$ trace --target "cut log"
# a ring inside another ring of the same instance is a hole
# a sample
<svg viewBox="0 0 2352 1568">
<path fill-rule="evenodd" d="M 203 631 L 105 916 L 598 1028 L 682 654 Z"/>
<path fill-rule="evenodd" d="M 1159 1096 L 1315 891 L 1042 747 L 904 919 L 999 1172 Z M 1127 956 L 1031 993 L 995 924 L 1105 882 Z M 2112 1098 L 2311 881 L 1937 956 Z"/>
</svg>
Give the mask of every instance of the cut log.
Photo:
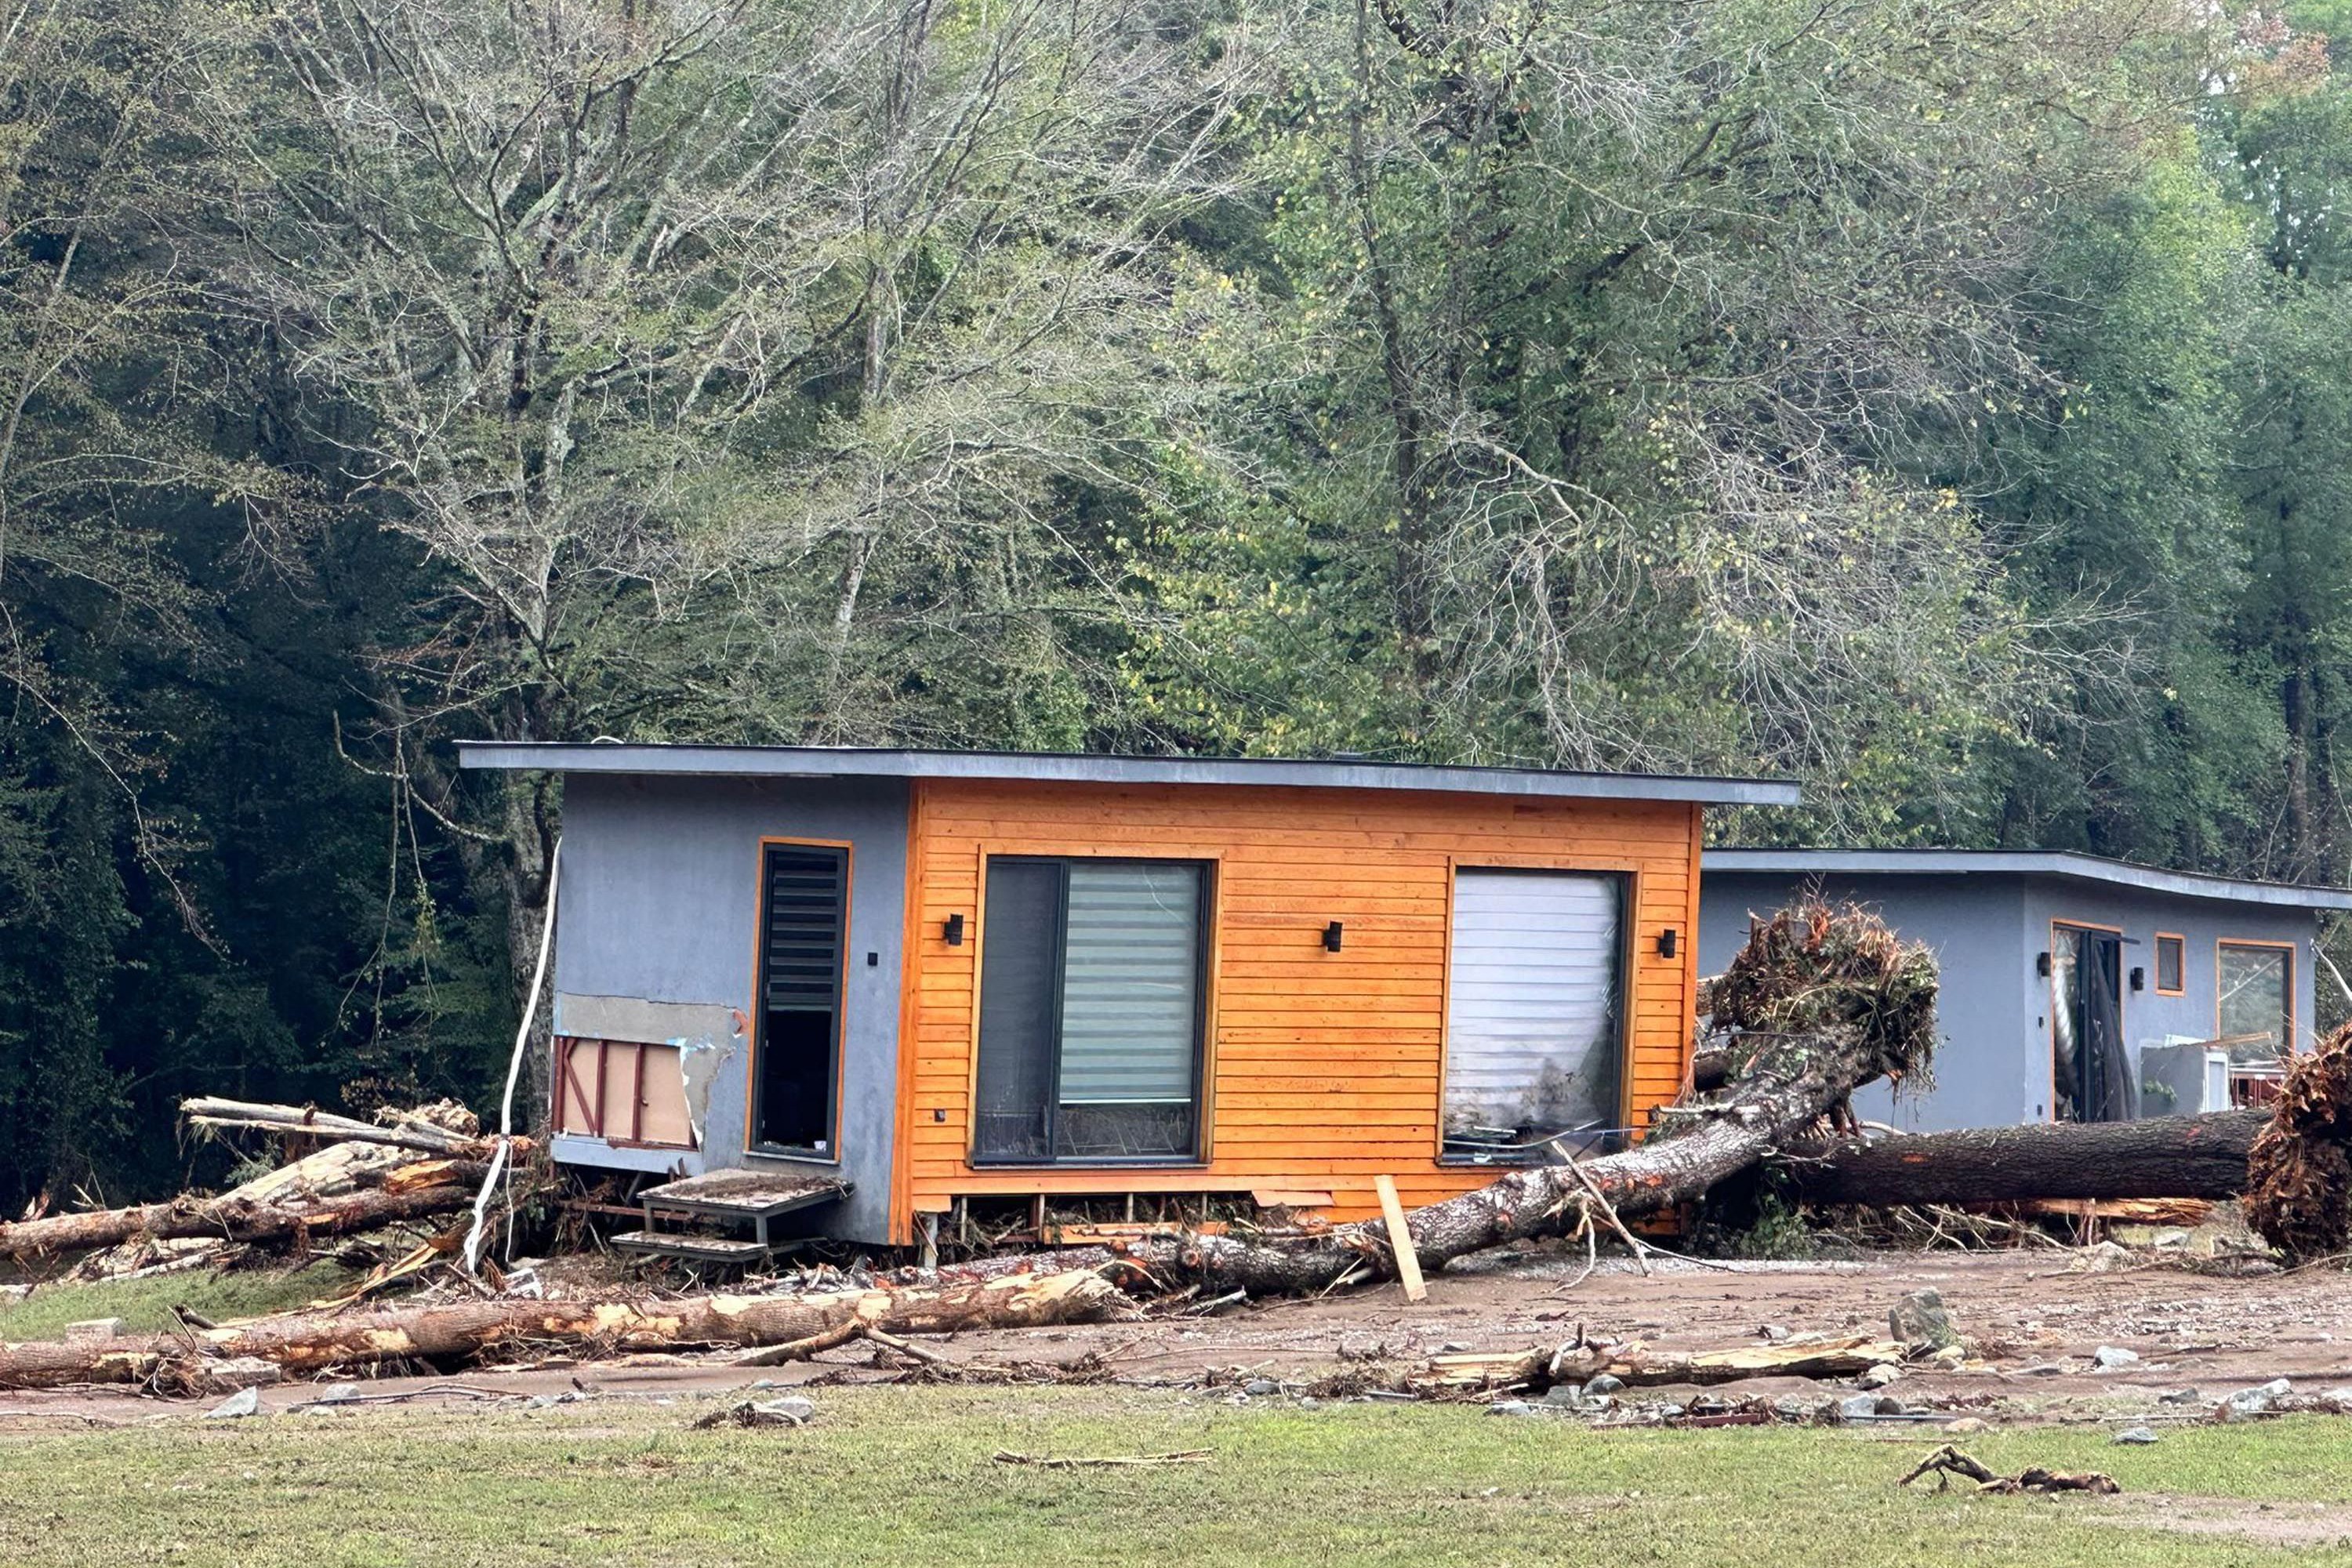
<svg viewBox="0 0 2352 1568">
<path fill-rule="evenodd" d="M 448 1369 L 502 1354 L 562 1347 L 603 1352 L 728 1346 L 746 1348 L 805 1341 L 859 1322 L 898 1335 L 946 1333 L 972 1329 L 1045 1326 L 1097 1320 L 1121 1310 L 1119 1291 L 1097 1275 L 1081 1270 L 936 1289 L 853 1290 L 766 1298 L 728 1295 L 604 1301 L 473 1300 L 377 1311 L 290 1315 L 211 1330 L 147 1338 L 0 1345 L 0 1388 L 37 1388 L 84 1382 L 152 1384 L 169 1390 L 194 1388 L 211 1362 L 251 1357 L 280 1367 L 292 1377 L 415 1360 Z"/>
<path fill-rule="evenodd" d="M 315 1200 L 287 1194 L 275 1202 L 256 1202 L 236 1191 L 214 1199 L 180 1198 L 150 1205 L 69 1214 L 0 1226 L 0 1257 L 24 1259 L 114 1246 L 134 1238 L 208 1237 L 230 1243 L 281 1238 L 300 1232 L 313 1237 L 348 1233 L 468 1206 L 486 1166 L 447 1162 L 441 1184 L 398 1192 L 366 1188 Z"/>
<path fill-rule="evenodd" d="M 1582 1346 L 1505 1352 L 1447 1352 L 1430 1357 L 1427 1375 L 1411 1381 L 1423 1386 L 1459 1387 L 1527 1386 L 1534 1390 L 1562 1384 L 1582 1384 L 1606 1373 L 1630 1386 L 1671 1384 L 1715 1384 L 1769 1375 L 1826 1378 L 1855 1375 L 1874 1366 L 1901 1363 L 1907 1352 L 1904 1343 L 1856 1335 L 1696 1352 L 1653 1350 L 1637 1342 L 1607 1347 Z"/>
<path fill-rule="evenodd" d="M 2246 1191 L 2248 1153 L 2272 1117 L 2262 1110 L 2238 1110 L 2118 1122 L 2062 1123 L 1801 1142 L 1785 1152 L 1776 1166 L 1797 1197 L 1809 1204 L 1888 1206 L 1906 1205 L 1969 1205 L 2047 1199 L 2228 1198 Z"/>
</svg>

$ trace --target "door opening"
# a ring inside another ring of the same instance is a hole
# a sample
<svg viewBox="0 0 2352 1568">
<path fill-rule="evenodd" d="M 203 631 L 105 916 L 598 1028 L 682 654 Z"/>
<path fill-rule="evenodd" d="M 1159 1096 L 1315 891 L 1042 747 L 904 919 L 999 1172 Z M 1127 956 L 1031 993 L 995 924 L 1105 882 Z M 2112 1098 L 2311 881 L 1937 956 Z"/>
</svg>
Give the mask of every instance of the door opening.
<svg viewBox="0 0 2352 1568">
<path fill-rule="evenodd" d="M 842 848 L 771 844 L 763 853 L 759 1036 L 754 1057 L 751 1142 L 758 1147 L 836 1158 L 835 1132 L 848 856 Z"/>
<path fill-rule="evenodd" d="M 2101 1121 L 2129 1120 L 2137 1116 L 2136 1082 L 2125 1049 L 2122 1027 L 2121 937 L 2114 931 L 2061 924 L 2053 927 L 2052 978 L 2054 1096 L 2058 1121 Z"/>
</svg>

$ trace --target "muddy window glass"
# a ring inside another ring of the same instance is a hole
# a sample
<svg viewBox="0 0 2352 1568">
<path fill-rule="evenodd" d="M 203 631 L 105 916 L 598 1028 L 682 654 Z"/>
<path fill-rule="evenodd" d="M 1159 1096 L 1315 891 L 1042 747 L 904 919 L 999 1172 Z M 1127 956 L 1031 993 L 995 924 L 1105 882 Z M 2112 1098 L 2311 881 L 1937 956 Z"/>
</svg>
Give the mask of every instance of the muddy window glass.
<svg viewBox="0 0 2352 1568">
<path fill-rule="evenodd" d="M 2292 1044 L 2292 963 L 2288 948 L 2223 942 L 2219 948 L 2219 1031 L 2235 1064 L 2268 1065 L 2287 1053 Z"/>
</svg>

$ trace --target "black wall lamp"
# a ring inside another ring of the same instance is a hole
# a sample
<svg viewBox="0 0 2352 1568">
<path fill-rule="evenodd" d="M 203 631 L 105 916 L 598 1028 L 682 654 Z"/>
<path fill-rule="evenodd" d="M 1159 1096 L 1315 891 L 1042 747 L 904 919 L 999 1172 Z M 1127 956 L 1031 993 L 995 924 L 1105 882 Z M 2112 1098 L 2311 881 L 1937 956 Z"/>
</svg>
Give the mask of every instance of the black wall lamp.
<svg viewBox="0 0 2352 1568">
<path fill-rule="evenodd" d="M 1678 931 L 1674 928 L 1666 928 L 1662 931 L 1658 940 L 1657 952 L 1661 957 L 1671 958 L 1676 956 L 1678 950 Z"/>
<path fill-rule="evenodd" d="M 2052 975 L 2052 954 L 2045 950 L 2037 955 L 2036 965 L 2036 973 L 2039 977 L 2046 978 Z"/>
<path fill-rule="evenodd" d="M 950 915 L 945 921 L 944 937 L 949 946 L 961 946 L 963 941 L 965 928 L 965 916 L 960 912 Z"/>
<path fill-rule="evenodd" d="M 1336 952 L 1342 951 L 1343 936 L 1343 922 L 1337 921 L 1328 922 L 1322 933 L 1322 944 L 1326 952 Z"/>
<path fill-rule="evenodd" d="M 2146 972 L 2144 967 L 2136 966 L 2130 970 L 2129 983 L 2131 990 L 2136 993 L 2144 991 L 2146 987 Z"/>
</svg>

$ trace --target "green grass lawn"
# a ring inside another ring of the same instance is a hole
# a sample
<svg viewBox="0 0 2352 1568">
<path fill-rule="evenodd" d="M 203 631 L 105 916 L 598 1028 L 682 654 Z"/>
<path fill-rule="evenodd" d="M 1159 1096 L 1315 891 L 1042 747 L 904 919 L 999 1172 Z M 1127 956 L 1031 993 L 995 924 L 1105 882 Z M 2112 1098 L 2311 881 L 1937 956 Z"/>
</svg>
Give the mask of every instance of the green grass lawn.
<svg viewBox="0 0 2352 1568">
<path fill-rule="evenodd" d="M 1667 1563 L 1922 1568 L 1994 1562 L 2053 1568 L 2352 1561 L 2352 1547 L 2293 1547 L 2125 1525 L 2153 1491 L 2276 1501 L 2284 1514 L 2352 1500 L 2352 1421 L 2305 1418 L 2254 1426 L 2173 1428 L 2156 1447 L 2115 1447 L 2095 1428 L 2027 1428 L 1967 1439 L 1990 1465 L 2108 1468 L 2134 1497 L 2000 1499 L 1895 1491 L 1894 1480 L 1940 1437 L 1790 1429 L 1596 1433 L 1563 1421 L 1496 1417 L 1469 1406 L 1222 1405 L 1167 1393 L 1080 1389 L 870 1389 L 818 1391 L 819 1419 L 804 1430 L 688 1430 L 716 1396 L 664 1405 L 615 1397 L 541 1411 L 399 1407 L 104 1430 L 0 1434 L 0 1561 L 12 1564 L 573 1564 L 923 1563 L 928 1568 L 1132 1563 L 1599 1564 Z M 997 1448 L 1068 1455 L 1213 1449 L 1211 1465 L 1052 1472 L 991 1464 Z"/>
<path fill-rule="evenodd" d="M 315 1299 L 331 1297 L 348 1289 L 361 1275 L 341 1266 L 321 1262 L 298 1269 L 242 1271 L 221 1274 L 194 1270 L 139 1279 L 40 1286 L 24 1301 L 0 1305 L 0 1342 L 58 1338 L 68 1322 L 110 1318 L 122 1319 L 127 1332 L 145 1332 L 174 1327 L 173 1305 L 183 1306 L 217 1322 L 297 1309 Z"/>
</svg>

